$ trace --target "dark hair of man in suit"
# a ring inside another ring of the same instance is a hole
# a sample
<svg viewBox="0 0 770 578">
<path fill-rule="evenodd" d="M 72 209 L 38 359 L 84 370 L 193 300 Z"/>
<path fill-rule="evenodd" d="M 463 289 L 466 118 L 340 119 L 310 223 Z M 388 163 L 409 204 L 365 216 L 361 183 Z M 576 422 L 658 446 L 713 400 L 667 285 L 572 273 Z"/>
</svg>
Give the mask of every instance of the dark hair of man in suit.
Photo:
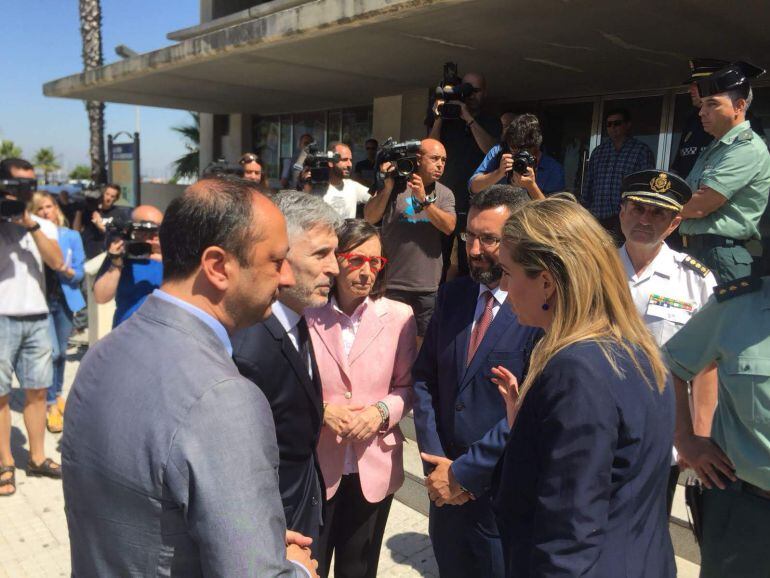
<svg viewBox="0 0 770 578">
<path fill-rule="evenodd" d="M 345 219 L 342 223 L 336 230 L 338 242 L 337 254 L 350 252 L 372 238 L 377 238 L 382 246 L 380 233 L 378 229 L 363 219 Z M 373 301 L 383 296 L 386 290 L 387 270 L 386 266 L 377 276 L 369 296 Z M 336 286 L 332 288 L 332 294 L 336 296 Z M 386 258 L 383 246 L 381 256 Z"/>
<path fill-rule="evenodd" d="M 9 157 L 0 161 L 0 178 L 5 179 L 10 179 L 14 178 L 13 170 L 30 171 L 35 169 L 32 164 L 25 160 L 20 158 L 13 158 Z"/>
<path fill-rule="evenodd" d="M 174 199 L 169 205 L 160 229 L 160 241 L 163 248 L 163 280 L 179 280 L 188 278 L 198 270 L 205 249 L 212 246 L 218 246 L 234 256 L 242 267 L 249 267 L 249 253 L 254 244 L 260 240 L 260 232 L 252 226 L 254 194 L 259 194 L 258 186 L 254 182 L 230 176 L 219 176 L 202 179 L 187 189 L 183 195 Z"/>
<path fill-rule="evenodd" d="M 470 197 L 470 206 L 479 210 L 484 210 L 504 206 L 508 207 L 510 214 L 523 204 L 531 200 L 526 190 L 520 187 L 516 187 L 508 184 L 495 184 Z"/>
</svg>

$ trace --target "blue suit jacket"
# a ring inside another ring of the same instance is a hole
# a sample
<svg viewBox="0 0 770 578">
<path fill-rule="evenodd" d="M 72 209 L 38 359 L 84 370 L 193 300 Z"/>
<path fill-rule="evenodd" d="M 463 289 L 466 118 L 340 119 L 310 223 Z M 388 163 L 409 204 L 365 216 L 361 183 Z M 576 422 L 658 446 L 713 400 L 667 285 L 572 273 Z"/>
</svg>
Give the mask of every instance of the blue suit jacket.
<svg viewBox="0 0 770 578">
<path fill-rule="evenodd" d="M 462 486 L 479 496 L 489 489 L 494 469 L 502 453 L 509 433 L 504 403 L 496 387 L 490 380 L 492 367 L 503 365 L 520 379 L 531 343 L 540 330 L 520 325 L 507 303 L 502 306 L 491 324 L 470 365 L 466 369 L 466 359 L 479 288 L 478 284 L 466 277 L 446 283 L 439 289 L 434 314 L 427 329 L 425 339 L 413 370 L 415 402 L 413 414 L 420 451 L 453 459 L 452 472 Z"/>
<path fill-rule="evenodd" d="M 616 349 L 614 358 L 623 378 L 615 372 L 596 342 L 582 342 L 566 347 L 552 357 L 530 388 L 517 415 L 499 468 L 494 507 L 503 546 L 507 578 L 560 577 L 674 578 L 676 571 L 666 509 L 666 492 L 674 425 L 674 396 L 670 380 L 663 393 L 645 381 L 626 352 Z M 645 358 L 638 359 L 647 375 L 652 375 Z"/>
<path fill-rule="evenodd" d="M 62 254 L 65 262 L 69 260 L 69 264 L 76 274 L 71 280 L 62 273 L 58 274 L 62 291 L 67 305 L 71 312 L 76 312 L 87 306 L 80 289 L 80 284 L 84 275 L 84 265 L 85 257 L 83 245 L 80 234 L 73 230 L 65 227 L 58 227 L 58 239 Z"/>
</svg>

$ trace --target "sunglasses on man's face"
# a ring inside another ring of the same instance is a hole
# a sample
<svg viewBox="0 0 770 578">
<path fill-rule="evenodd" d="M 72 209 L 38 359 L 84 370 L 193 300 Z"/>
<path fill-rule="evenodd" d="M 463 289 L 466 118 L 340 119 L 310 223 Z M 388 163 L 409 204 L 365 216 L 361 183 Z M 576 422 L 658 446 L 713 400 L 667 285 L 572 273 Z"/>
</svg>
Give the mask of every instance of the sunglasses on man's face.
<svg viewBox="0 0 770 578">
<path fill-rule="evenodd" d="M 351 270 L 357 270 L 364 266 L 364 264 L 368 262 L 371 270 L 375 273 L 382 271 L 388 261 L 385 257 L 377 256 L 367 256 L 355 253 L 337 253 L 338 257 L 342 257 L 347 261 L 348 265 Z"/>
<path fill-rule="evenodd" d="M 619 127 L 623 125 L 625 121 L 621 120 L 614 120 L 612 121 L 607 121 L 606 125 L 608 128 L 615 127 Z"/>
</svg>

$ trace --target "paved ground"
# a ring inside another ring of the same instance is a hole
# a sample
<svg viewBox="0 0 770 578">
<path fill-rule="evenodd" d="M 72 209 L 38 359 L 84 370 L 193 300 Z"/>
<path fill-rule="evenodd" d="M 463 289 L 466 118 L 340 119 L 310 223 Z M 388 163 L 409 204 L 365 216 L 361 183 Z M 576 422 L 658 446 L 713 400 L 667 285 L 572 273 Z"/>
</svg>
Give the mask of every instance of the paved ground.
<svg viewBox="0 0 770 578">
<path fill-rule="evenodd" d="M 70 571 L 68 535 L 63 507 L 63 497 L 60 482 L 42 478 L 27 478 L 23 468 L 28 459 L 27 442 L 21 414 L 20 397 L 14 396 L 12 406 L 12 444 L 17 467 L 17 493 L 11 498 L 0 498 L 0 578 L 69 576 Z M 438 573 L 427 533 L 427 517 L 394 500 L 387 526 L 380 559 L 379 576 L 391 578 L 423 577 L 438 578 Z M 692 578 L 697 577 L 697 567 L 682 560 L 677 560 L 680 567 L 679 577 Z M 47 434 L 46 446 L 49 456 L 59 459 L 58 446 L 59 436 Z M 65 379 L 65 392 L 71 382 L 77 367 L 73 348 L 70 352 L 73 361 L 68 364 Z"/>
</svg>

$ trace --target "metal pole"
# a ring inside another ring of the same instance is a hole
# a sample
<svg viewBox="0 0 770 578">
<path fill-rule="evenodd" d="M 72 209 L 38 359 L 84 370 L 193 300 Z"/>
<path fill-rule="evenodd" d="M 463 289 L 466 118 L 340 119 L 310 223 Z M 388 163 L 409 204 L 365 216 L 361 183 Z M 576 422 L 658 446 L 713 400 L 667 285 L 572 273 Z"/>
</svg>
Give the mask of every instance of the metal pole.
<svg viewBox="0 0 770 578">
<path fill-rule="evenodd" d="M 107 160 L 108 162 L 108 182 L 112 183 L 113 181 L 112 152 L 113 154 L 113 136 L 110 134 L 108 134 Z"/>
<path fill-rule="evenodd" d="M 134 132 L 134 186 L 136 202 L 137 206 L 141 204 L 141 188 L 140 165 L 140 137 L 139 132 Z"/>
</svg>

